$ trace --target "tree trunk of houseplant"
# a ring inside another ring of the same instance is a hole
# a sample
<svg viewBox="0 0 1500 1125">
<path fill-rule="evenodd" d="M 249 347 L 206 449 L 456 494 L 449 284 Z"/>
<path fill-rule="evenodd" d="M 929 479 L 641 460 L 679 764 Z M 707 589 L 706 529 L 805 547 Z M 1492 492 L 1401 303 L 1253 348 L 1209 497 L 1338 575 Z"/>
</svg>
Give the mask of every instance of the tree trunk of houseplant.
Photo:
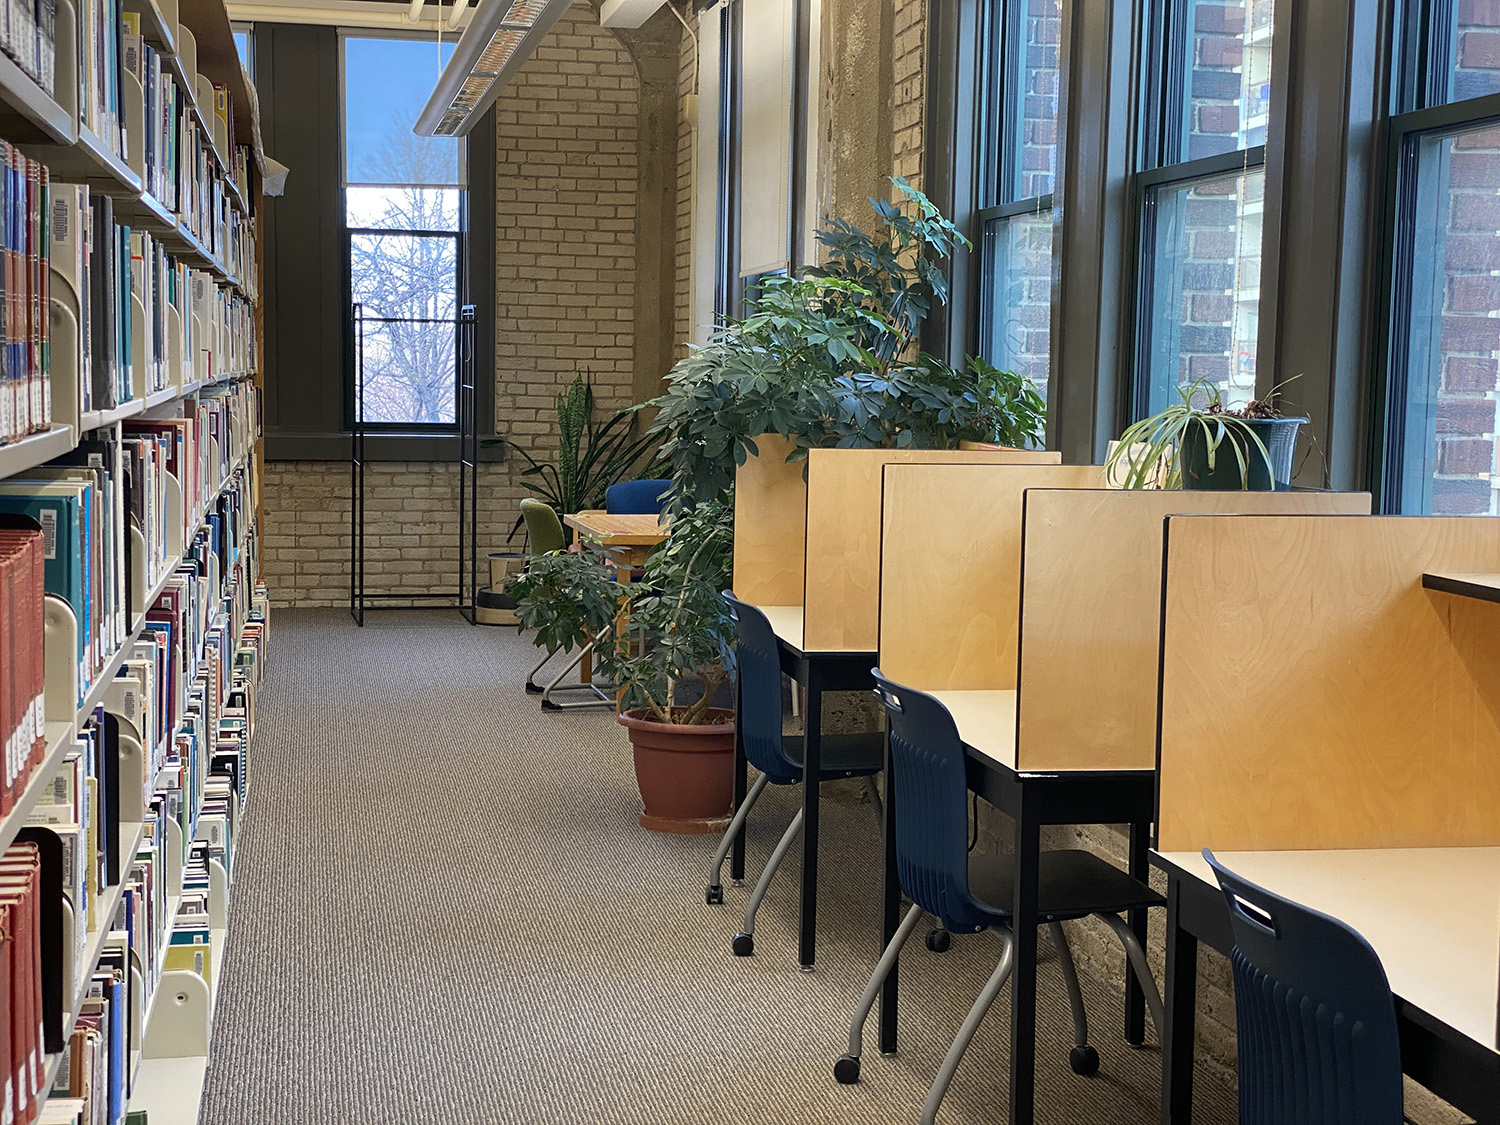
<svg viewBox="0 0 1500 1125">
<path fill-rule="evenodd" d="M 619 716 L 619 722 L 626 727 L 633 749 L 636 774 L 644 807 L 639 823 L 648 830 L 690 834 L 720 832 L 726 827 L 733 797 L 734 727 L 732 711 L 711 707 L 705 717 L 718 721 L 690 725 L 661 723 L 645 718 L 645 710 L 632 710 Z"/>
</svg>

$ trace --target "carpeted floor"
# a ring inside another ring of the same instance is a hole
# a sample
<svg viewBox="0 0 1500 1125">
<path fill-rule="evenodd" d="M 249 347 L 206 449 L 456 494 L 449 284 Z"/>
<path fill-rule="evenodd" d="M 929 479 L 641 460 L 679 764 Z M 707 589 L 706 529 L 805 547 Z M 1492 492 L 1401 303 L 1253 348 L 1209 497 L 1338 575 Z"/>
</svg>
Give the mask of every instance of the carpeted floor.
<svg viewBox="0 0 1500 1125">
<path fill-rule="evenodd" d="M 999 953 L 991 935 L 956 940 L 949 954 L 931 955 L 916 941 L 903 960 L 902 1053 L 883 1059 L 868 1045 L 861 1085 L 841 1088 L 830 1077 L 851 1008 L 878 954 L 878 829 L 866 806 L 825 801 L 818 971 L 806 976 L 795 966 L 796 862 L 789 859 L 757 921 L 757 956 L 736 960 L 727 948 L 748 891 L 728 886 L 723 907 L 706 907 L 701 896 L 713 840 L 644 832 L 625 733 L 602 711 L 544 714 L 520 687 L 536 651 L 512 630 L 469 628 L 453 612 L 377 613 L 361 632 L 342 611 L 281 612 L 276 618 L 250 773 L 251 793 L 234 872 L 231 924 L 201 1121 L 205 1125 L 554 1125 L 780 1125 L 914 1122 L 939 1060 Z M 1147 1125 L 1158 1120 L 1160 1053 L 1124 1046 L 1115 992 L 1084 979 L 1102 1073 L 1082 1080 L 1066 1067 L 1071 1028 L 1059 975 L 1053 963 L 1042 965 L 1037 1121 L 1062 1125 Z M 947 1125 L 1004 1119 L 1008 993 L 997 1004 L 954 1082 L 940 1118 Z M 749 871 L 753 877 L 794 810 L 795 793 L 772 790 L 752 818 Z M 1235 1120 L 1231 1095 L 1199 1074 L 1199 1123 L 1225 1125 Z"/>
</svg>

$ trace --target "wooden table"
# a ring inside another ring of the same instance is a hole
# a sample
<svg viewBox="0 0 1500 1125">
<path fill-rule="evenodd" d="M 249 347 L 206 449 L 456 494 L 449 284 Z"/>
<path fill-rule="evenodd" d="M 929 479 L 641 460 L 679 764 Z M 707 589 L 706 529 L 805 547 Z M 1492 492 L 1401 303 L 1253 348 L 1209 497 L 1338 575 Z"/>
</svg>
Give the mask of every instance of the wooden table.
<svg viewBox="0 0 1500 1125">
<path fill-rule="evenodd" d="M 1403 1070 L 1415 1080 L 1484 1125 L 1500 1122 L 1500 1045 L 1497 1041 L 1497 996 L 1500 992 L 1500 847 L 1217 852 L 1216 859 L 1252 883 L 1346 922 L 1366 938 L 1379 956 L 1396 999 Z M 1229 916 L 1213 872 L 1199 852 L 1153 853 L 1153 862 L 1167 873 L 1169 882 L 1165 1007 L 1163 1123 L 1185 1125 L 1191 1121 L 1197 951 L 1200 941 L 1227 955 L 1234 944 Z"/>
<path fill-rule="evenodd" d="M 591 510 L 566 515 L 563 522 L 577 531 L 580 538 L 587 539 L 605 549 L 618 565 L 632 567 L 642 566 L 653 547 L 666 540 L 670 527 L 655 514 L 614 514 Z"/>
</svg>

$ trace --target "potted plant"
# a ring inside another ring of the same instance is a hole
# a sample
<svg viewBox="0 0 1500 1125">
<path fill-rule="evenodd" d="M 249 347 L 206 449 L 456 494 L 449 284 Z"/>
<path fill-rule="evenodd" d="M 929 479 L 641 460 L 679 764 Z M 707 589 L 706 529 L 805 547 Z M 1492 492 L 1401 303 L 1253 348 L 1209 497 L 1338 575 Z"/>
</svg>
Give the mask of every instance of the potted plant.
<svg viewBox="0 0 1500 1125">
<path fill-rule="evenodd" d="M 550 505 L 561 518 L 580 511 L 604 508 L 607 488 L 629 478 L 657 441 L 652 435 L 633 436 L 635 408 L 616 411 L 602 421 L 596 420 L 592 380 L 588 372 L 579 372 L 568 389 L 557 397 L 558 448 L 556 462 L 539 461 L 531 452 L 513 442 L 509 443 L 529 465 L 521 474 L 523 486 Z M 518 518 L 508 538 L 512 538 L 524 522 Z M 494 444 L 507 439 L 487 439 L 484 444 Z M 565 532 L 571 539 L 571 529 L 565 525 Z"/>
<path fill-rule="evenodd" d="M 643 801 L 642 826 L 663 832 L 697 833 L 721 830 L 732 803 L 734 716 L 731 709 L 715 706 L 715 697 L 732 677 L 736 629 L 722 594 L 732 576 L 732 505 L 726 496 L 682 510 L 674 519 L 669 537 L 649 556 L 641 583 L 611 582 L 603 553 L 591 548 L 539 557 L 510 585 L 523 628 L 536 629 L 536 643 L 568 651 L 596 636 L 604 638 L 595 651 L 596 667 L 619 691 L 622 723 L 632 743 L 636 774 Z M 617 637 L 612 632 L 621 621 L 628 622 Z"/>
<path fill-rule="evenodd" d="M 1128 489 L 1153 488 L 1212 490 L 1268 490 L 1290 488 L 1297 433 L 1306 416 L 1284 416 L 1277 403 L 1279 387 L 1265 400 L 1253 400 L 1238 408 L 1224 405 L 1219 387 L 1203 378 L 1177 387 L 1179 401 L 1126 429 L 1106 462 L 1106 476 Z"/>
<path fill-rule="evenodd" d="M 695 348 L 671 370 L 665 394 L 650 403 L 658 412 L 649 434 L 662 439 L 661 459 L 671 465 L 676 495 L 685 501 L 716 496 L 733 485 L 736 466 L 758 452 L 754 437 L 771 432 L 796 440 L 795 460 L 812 447 L 954 448 L 963 440 L 1025 446 L 1039 442 L 1046 405 L 1030 380 L 973 358 L 957 368 L 919 350 L 921 328 L 932 308 L 947 299 L 948 283 L 943 263 L 966 241 L 925 196 L 897 177 L 902 203 L 871 200 L 886 229 L 878 238 L 843 220 L 832 220 L 817 234 L 828 258 L 824 266 L 795 277 L 766 277 L 745 319 L 727 322 L 707 345 Z"/>
</svg>

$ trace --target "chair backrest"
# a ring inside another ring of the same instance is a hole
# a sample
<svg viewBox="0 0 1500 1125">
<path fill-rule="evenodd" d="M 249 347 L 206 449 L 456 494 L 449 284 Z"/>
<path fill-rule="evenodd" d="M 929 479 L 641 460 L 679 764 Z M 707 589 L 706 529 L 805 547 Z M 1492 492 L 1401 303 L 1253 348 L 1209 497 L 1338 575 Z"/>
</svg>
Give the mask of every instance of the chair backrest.
<svg viewBox="0 0 1500 1125">
<path fill-rule="evenodd" d="M 527 498 L 520 501 L 521 513 L 527 529 L 530 552 L 538 555 L 564 549 L 567 543 L 562 525 L 555 511 L 548 504 L 533 498 Z"/>
<path fill-rule="evenodd" d="M 1394 1004 L 1385 972 L 1375 951 L 1359 933 L 1337 919 L 1288 900 L 1233 874 L 1204 849 L 1203 855 L 1215 871 L 1230 912 L 1235 943 L 1231 956 L 1237 1012 L 1240 1125 L 1400 1125 L 1403 1119 L 1403 1092 L 1399 1037 Z M 1428 955 L 1442 958 L 1442 949 L 1432 949 Z"/>
<path fill-rule="evenodd" d="M 801 778 L 801 765 L 786 755 L 782 743 L 782 700 L 781 671 L 774 631 L 767 617 L 755 606 L 742 602 L 726 591 L 725 595 L 737 624 L 737 647 L 736 666 L 739 679 L 740 700 L 737 720 L 747 760 L 770 778 L 772 784 L 789 784 Z"/>
<path fill-rule="evenodd" d="M 665 479 L 646 479 L 617 483 L 606 490 L 606 511 L 611 514 L 659 514 L 669 500 L 672 481 Z"/>
<path fill-rule="evenodd" d="M 989 926 L 989 916 L 979 909 L 970 892 L 968 877 L 968 824 L 965 752 L 955 724 L 946 707 L 931 695 L 897 684 L 875 669 L 876 690 L 886 708 L 891 764 L 891 784 L 895 811 L 895 846 L 899 879 L 903 891 L 913 902 L 942 919 L 945 927 L 954 932 L 975 932 Z"/>
</svg>

